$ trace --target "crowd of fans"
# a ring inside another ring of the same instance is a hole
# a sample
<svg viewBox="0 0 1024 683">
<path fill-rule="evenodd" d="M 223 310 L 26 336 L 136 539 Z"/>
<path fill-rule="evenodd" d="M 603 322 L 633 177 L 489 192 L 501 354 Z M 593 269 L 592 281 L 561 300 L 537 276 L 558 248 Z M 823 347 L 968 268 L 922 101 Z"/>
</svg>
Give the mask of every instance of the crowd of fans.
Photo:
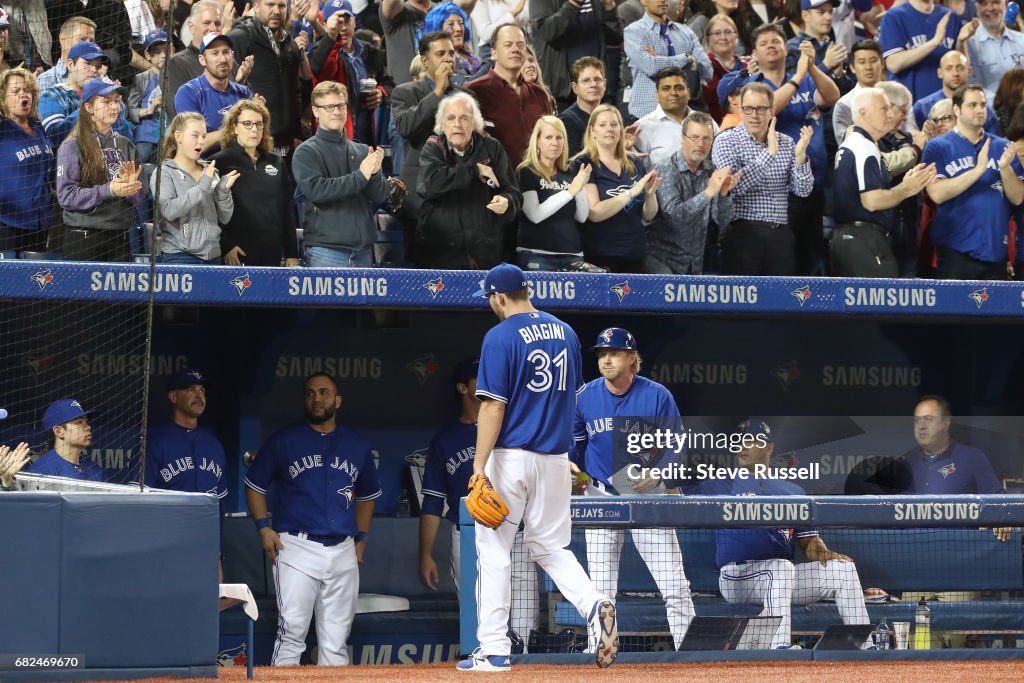
<svg viewBox="0 0 1024 683">
<path fill-rule="evenodd" d="M 365 267 L 374 265 L 381 213 L 397 215 L 405 247 L 385 265 L 486 269 L 505 259 L 533 270 L 996 279 L 1024 276 L 1021 222 L 1024 179 L 1024 26 L 1005 0 L 695 0 L 463 0 L 432 3 L 428 0 L 194 0 L 8 0 L 0 13 L 0 255 L 10 258 L 58 254 L 65 259 L 127 261 L 155 246 L 160 261 L 171 263 Z M 147 222 L 160 239 L 145 241 Z"/>
</svg>

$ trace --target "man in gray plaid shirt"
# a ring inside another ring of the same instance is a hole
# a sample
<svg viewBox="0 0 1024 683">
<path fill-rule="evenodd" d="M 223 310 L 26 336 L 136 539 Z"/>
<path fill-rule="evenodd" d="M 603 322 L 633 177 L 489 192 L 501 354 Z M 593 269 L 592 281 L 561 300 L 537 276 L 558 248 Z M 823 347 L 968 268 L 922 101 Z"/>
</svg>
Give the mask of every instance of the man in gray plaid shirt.
<svg viewBox="0 0 1024 683">
<path fill-rule="evenodd" d="M 740 107 L 743 124 L 726 131 L 716 139 L 712 153 L 712 161 L 716 168 L 729 168 L 742 174 L 736 186 L 731 192 L 734 208 L 732 222 L 721 240 L 723 274 L 740 275 L 793 275 L 795 271 L 794 236 L 788 224 L 788 193 L 806 198 L 813 189 L 813 177 L 806 149 L 813 133 L 810 126 L 803 127 L 798 141 L 775 131 L 776 120 L 773 114 L 773 92 L 768 86 L 758 82 L 745 84 L 740 92 Z"/>
</svg>

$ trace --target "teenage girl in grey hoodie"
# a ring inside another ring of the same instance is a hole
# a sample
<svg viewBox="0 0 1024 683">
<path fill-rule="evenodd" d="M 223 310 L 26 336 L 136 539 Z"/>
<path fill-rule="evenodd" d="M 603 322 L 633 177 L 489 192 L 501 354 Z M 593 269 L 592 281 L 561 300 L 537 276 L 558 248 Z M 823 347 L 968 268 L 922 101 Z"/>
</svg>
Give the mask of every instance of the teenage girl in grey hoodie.
<svg viewBox="0 0 1024 683">
<path fill-rule="evenodd" d="M 204 117 L 195 111 L 177 114 L 169 127 L 164 142 L 164 161 L 154 173 L 151 184 L 159 206 L 159 225 L 162 238 L 160 262 L 184 264 L 219 264 L 221 255 L 220 244 L 220 224 L 230 221 L 234 206 L 230 189 L 240 174 L 235 170 L 222 177 L 217 175 L 214 162 L 200 163 L 199 159 L 205 144 L 207 132 Z"/>
</svg>

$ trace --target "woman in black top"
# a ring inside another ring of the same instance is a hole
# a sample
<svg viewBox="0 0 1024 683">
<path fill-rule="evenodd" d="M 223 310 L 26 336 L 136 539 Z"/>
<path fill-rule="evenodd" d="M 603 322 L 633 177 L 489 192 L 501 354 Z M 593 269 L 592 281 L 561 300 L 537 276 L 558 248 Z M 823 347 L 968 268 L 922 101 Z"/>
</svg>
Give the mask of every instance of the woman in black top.
<svg viewBox="0 0 1024 683">
<path fill-rule="evenodd" d="M 517 262 L 525 270 L 579 270 L 584 259 L 577 222 L 585 222 L 589 208 L 584 190 L 592 170 L 589 164 L 582 164 L 574 175 L 569 173 L 565 126 L 557 117 L 549 115 L 540 118 L 535 125 L 524 159 L 518 168 L 520 190 L 523 195 L 523 209 L 520 217 Z"/>
<path fill-rule="evenodd" d="M 212 156 L 220 173 L 239 172 L 240 176 L 232 187 L 235 209 L 231 220 L 222 227 L 220 248 L 226 265 L 279 266 L 283 254 L 287 266 L 299 266 L 293 203 L 294 186 L 284 160 L 272 152 L 269 112 L 261 102 L 254 100 L 241 100 L 231 107 L 223 121 L 221 131 L 221 151 Z"/>
</svg>

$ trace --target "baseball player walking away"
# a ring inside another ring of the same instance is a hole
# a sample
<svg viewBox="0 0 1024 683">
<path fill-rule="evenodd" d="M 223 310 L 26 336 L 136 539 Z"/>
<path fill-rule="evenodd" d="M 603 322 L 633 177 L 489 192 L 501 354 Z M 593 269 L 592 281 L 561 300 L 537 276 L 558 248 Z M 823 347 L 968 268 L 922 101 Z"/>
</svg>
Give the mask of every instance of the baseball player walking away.
<svg viewBox="0 0 1024 683">
<path fill-rule="evenodd" d="M 275 666 L 299 665 L 311 616 L 315 613 L 317 621 L 318 651 L 317 664 L 324 666 L 348 665 L 349 659 L 346 644 L 355 612 L 359 589 L 358 563 L 361 563 L 373 514 L 374 500 L 381 495 L 377 472 L 367 440 L 336 423 L 335 413 L 343 404 L 334 378 L 318 372 L 305 380 L 305 422 L 276 431 L 262 446 L 245 479 L 247 503 L 273 567 L 280 621 L 271 663 Z M 267 492 L 276 484 L 273 528 L 267 518 Z"/>
<path fill-rule="evenodd" d="M 167 395 L 171 408 L 171 421 L 154 427 L 150 432 L 146 455 L 145 484 L 152 487 L 180 491 L 207 493 L 215 495 L 223 502 L 228 492 L 224 475 L 226 460 L 222 445 L 212 434 L 198 425 L 198 419 L 205 411 L 207 404 L 206 394 L 207 378 L 195 368 L 185 368 L 172 375 L 167 384 Z"/>
<path fill-rule="evenodd" d="M 804 605 L 821 600 L 835 599 L 842 621 L 847 624 L 868 624 L 869 619 L 856 566 L 850 557 L 829 550 L 815 529 L 785 529 L 751 528 L 747 529 L 720 529 L 716 531 L 716 562 L 720 570 L 720 591 L 729 603 L 763 603 L 762 616 L 782 616 L 781 622 L 771 642 L 771 648 L 784 649 L 801 647 L 791 644 L 791 604 Z M 800 487 L 788 481 L 751 476 L 747 478 L 713 479 L 701 482 L 692 493 L 707 495 L 805 495 Z M 739 466 L 753 473 L 756 465 L 770 466 L 774 446 L 770 427 L 762 421 L 748 420 L 740 425 L 740 431 L 766 444 L 749 446 L 738 453 Z M 793 564 L 796 542 L 811 562 Z"/>
<path fill-rule="evenodd" d="M 510 671 L 510 641 L 507 631 L 511 598 L 510 553 L 520 521 L 524 523 L 524 540 L 532 558 L 544 570 L 595 631 L 597 666 L 609 667 L 617 655 L 619 644 L 615 604 L 597 589 L 568 547 L 572 536 L 569 503 L 571 476 L 568 459 L 576 397 L 583 384 L 579 341 L 573 330 L 559 319 L 533 308 L 523 270 L 504 262 L 488 271 L 478 296 L 485 296 L 500 322 L 486 334 L 482 347 L 476 393 L 481 400 L 475 455 L 467 508 L 477 522 L 476 541 L 479 572 L 477 587 L 479 648 L 457 667 L 464 671 Z"/>
<path fill-rule="evenodd" d="M 665 483 L 650 474 L 649 467 L 641 467 L 641 462 L 623 453 L 613 454 L 613 430 L 622 428 L 621 419 L 636 418 L 635 425 L 651 418 L 673 418 L 681 428 L 681 418 L 673 397 L 665 386 L 639 375 L 641 360 L 635 336 L 623 328 L 609 328 L 599 333 L 593 349 L 596 353 L 601 377 L 586 384 L 578 398 L 573 432 L 578 456 L 582 454 L 583 469 L 591 478 L 585 495 L 598 497 L 617 496 L 621 492 L 613 483 L 613 474 L 628 463 L 636 465 L 640 472 L 640 478 L 630 478 L 628 494 L 666 494 Z M 677 537 L 673 529 L 630 529 L 632 539 L 664 599 L 669 627 L 677 651 L 695 613 Z M 616 595 L 624 530 L 602 529 L 586 529 L 588 572 L 600 592 L 612 596 Z"/>
<path fill-rule="evenodd" d="M 63 399 L 53 403 L 45 410 L 42 422 L 43 428 L 49 432 L 49 440 L 50 450 L 24 470 L 28 473 L 65 477 L 91 481 L 102 482 L 106 480 L 103 469 L 82 454 L 92 443 L 92 431 L 88 416 L 96 412 L 85 410 L 76 399 Z"/>
<path fill-rule="evenodd" d="M 480 399 L 475 395 L 479 358 L 471 358 L 458 363 L 454 372 L 454 385 L 460 401 L 460 417 L 438 433 L 430 444 L 426 461 L 423 484 L 423 502 L 420 520 L 419 551 L 419 574 L 421 582 L 432 590 L 437 590 L 438 570 L 432 551 L 443 516 L 451 523 L 451 542 L 450 573 L 460 594 L 460 559 L 459 502 L 467 490 L 473 467 Z M 531 631 L 539 627 L 538 579 L 535 565 L 529 558 L 523 542 L 523 534 L 521 529 L 516 535 L 512 553 L 512 585 L 511 626 L 513 633 L 513 653 L 517 642 L 526 653 Z"/>
</svg>

